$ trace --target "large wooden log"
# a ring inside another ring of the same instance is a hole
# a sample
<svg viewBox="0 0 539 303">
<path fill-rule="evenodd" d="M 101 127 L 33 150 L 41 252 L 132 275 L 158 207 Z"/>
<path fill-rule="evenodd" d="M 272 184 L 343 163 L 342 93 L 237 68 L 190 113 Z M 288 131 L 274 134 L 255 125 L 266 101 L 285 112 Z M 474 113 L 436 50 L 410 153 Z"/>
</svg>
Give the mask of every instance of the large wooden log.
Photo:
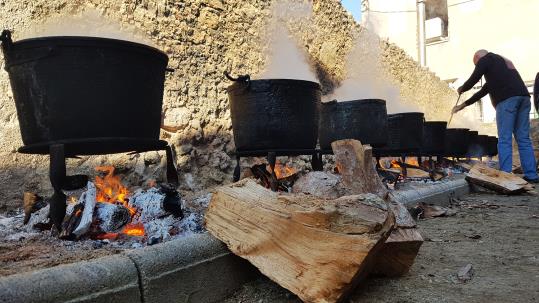
<svg viewBox="0 0 539 303">
<path fill-rule="evenodd" d="M 487 188 L 502 194 L 515 194 L 534 189 L 531 185 L 523 179 L 515 175 L 494 169 L 480 163 L 474 165 L 466 175 L 466 180 L 471 183 Z"/>
<path fill-rule="evenodd" d="M 386 202 L 372 194 L 347 196 L 332 200 L 328 200 L 301 194 L 292 195 L 275 193 L 259 185 L 254 180 L 244 179 L 234 184 L 216 189 L 206 214 L 206 228 L 213 235 L 225 243 L 232 252 L 248 260 L 258 268 L 262 273 L 300 297 L 304 302 L 336 302 L 346 296 L 369 272 L 376 259 L 376 254 L 394 226 L 395 220 Z"/>
<path fill-rule="evenodd" d="M 373 193 L 383 197 L 387 195 L 387 190 L 379 177 L 374 165 L 372 155 L 372 148 L 368 145 L 362 145 L 360 141 L 351 139 L 334 141 L 331 145 L 335 158 L 337 168 L 342 177 L 343 184 L 354 194 L 367 193 Z"/>
<path fill-rule="evenodd" d="M 373 268 L 372 274 L 392 277 L 402 276 L 407 273 L 413 264 L 421 246 L 424 241 L 416 226 L 416 223 L 404 205 L 394 200 L 391 194 L 389 197 L 391 201 L 391 209 L 396 219 L 396 227 L 385 242 L 382 249 L 378 255 L 376 264 Z"/>
</svg>

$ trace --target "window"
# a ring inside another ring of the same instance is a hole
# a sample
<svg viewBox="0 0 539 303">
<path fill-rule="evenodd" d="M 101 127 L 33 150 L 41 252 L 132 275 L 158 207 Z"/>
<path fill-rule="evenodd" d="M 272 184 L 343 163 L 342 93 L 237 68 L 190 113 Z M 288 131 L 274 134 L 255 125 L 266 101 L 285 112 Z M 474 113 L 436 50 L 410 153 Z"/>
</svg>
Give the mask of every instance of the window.
<svg viewBox="0 0 539 303">
<path fill-rule="evenodd" d="M 432 43 L 442 41 L 446 41 L 448 38 L 448 9 L 447 0 L 425 0 L 426 23 L 425 25 L 426 29 L 426 33 L 427 43 Z"/>
</svg>

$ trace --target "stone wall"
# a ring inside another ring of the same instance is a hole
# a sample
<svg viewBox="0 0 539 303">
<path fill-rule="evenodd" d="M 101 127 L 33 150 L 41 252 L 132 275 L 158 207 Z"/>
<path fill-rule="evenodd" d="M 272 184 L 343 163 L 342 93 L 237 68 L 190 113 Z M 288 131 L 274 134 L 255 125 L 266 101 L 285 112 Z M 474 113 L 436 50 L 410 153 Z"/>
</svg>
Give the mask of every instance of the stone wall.
<svg viewBox="0 0 539 303">
<path fill-rule="evenodd" d="M 135 27 L 142 31 L 171 58 L 169 65 L 175 72 L 167 76 L 164 97 L 164 126 L 162 137 L 174 145 L 183 189 L 198 190 L 230 181 L 234 163 L 228 154 L 233 150 L 230 116 L 225 88 L 230 84 L 223 78 L 223 71 L 228 70 L 236 74 L 257 74 L 264 65 L 265 59 L 263 38 L 264 26 L 271 15 L 270 1 L 262 0 L 235 1 L 213 0 L 174 1 L 168 0 L 90 0 L 86 1 L 60 0 L 0 0 L 0 26 L 14 30 L 14 40 L 18 39 L 18 32 L 37 26 L 46 20 L 92 8 L 108 19 Z M 361 28 L 341 6 L 339 0 L 314 0 L 311 20 L 288 24 L 294 36 L 307 53 L 322 83 L 324 92 L 329 92 L 345 75 L 345 58 Z M 21 191 L 30 190 L 46 193 L 50 188 L 47 178 L 48 157 L 22 155 L 14 152 L 21 144 L 14 104 L 7 75 L 2 66 L 0 73 L 0 208 L 20 203 Z M 382 60 L 391 81 L 400 85 L 403 101 L 420 105 L 429 119 L 447 119 L 447 114 L 455 99 L 455 93 L 429 71 L 421 68 L 398 47 L 382 41 Z M 161 153 L 151 152 L 134 156 L 119 155 L 104 157 L 86 157 L 68 161 L 70 172 L 90 172 L 95 165 L 109 163 L 136 173 L 130 175 L 132 182 L 140 182 L 150 178 L 160 178 L 164 159 Z"/>
</svg>

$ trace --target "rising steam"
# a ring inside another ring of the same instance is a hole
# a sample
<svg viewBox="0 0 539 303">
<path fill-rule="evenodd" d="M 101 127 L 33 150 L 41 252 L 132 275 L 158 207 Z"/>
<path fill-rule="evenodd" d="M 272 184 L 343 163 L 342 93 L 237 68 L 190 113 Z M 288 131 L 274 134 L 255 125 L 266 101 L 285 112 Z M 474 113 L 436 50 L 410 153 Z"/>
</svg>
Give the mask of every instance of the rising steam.
<svg viewBox="0 0 539 303">
<path fill-rule="evenodd" d="M 400 88 L 393 83 L 383 68 L 381 57 L 380 38 L 371 30 L 372 26 L 367 20 L 366 25 L 356 37 L 355 43 L 347 57 L 346 62 L 346 69 L 347 75 L 345 79 L 337 89 L 330 95 L 325 98 L 327 101 L 335 99 L 339 101 L 345 101 L 359 99 L 385 99 L 388 113 L 419 111 L 415 105 L 407 104 L 403 104 L 400 97 Z"/>
<path fill-rule="evenodd" d="M 132 26 L 121 24 L 105 18 L 98 10 L 89 8 L 81 12 L 73 15 L 59 15 L 20 33 L 19 37 L 22 39 L 29 38 L 51 36 L 81 36 L 100 37 L 124 40 L 155 46 L 155 44 L 149 39 L 145 35 L 142 31 L 138 30 Z"/>
<path fill-rule="evenodd" d="M 277 78 L 286 79 L 297 79 L 318 82 L 314 72 L 305 53 L 297 44 L 288 29 L 287 24 L 299 19 L 307 19 L 312 17 L 312 3 L 309 1 L 277 1 L 273 3 L 271 9 L 272 13 L 272 17 L 268 23 L 265 35 L 265 39 L 268 44 L 266 51 L 266 65 L 264 69 L 257 78 L 273 79 Z"/>
</svg>

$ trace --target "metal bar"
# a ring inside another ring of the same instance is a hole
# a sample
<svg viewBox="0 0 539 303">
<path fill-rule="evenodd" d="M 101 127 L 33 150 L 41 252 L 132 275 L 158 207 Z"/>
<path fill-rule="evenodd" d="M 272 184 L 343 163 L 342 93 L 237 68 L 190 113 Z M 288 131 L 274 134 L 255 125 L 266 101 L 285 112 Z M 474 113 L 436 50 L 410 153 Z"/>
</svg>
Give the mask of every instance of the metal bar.
<svg viewBox="0 0 539 303">
<path fill-rule="evenodd" d="M 54 193 L 50 200 L 50 210 L 49 217 L 53 225 L 61 232 L 61 226 L 66 213 L 66 196 L 62 191 L 62 187 L 65 183 L 66 179 L 66 169 L 64 148 L 64 144 L 56 144 L 49 147 L 50 157 L 49 178 L 54 191 Z"/>
<path fill-rule="evenodd" d="M 268 162 L 270 166 L 271 170 L 270 187 L 272 191 L 277 191 L 278 189 L 278 185 L 277 178 L 275 173 L 276 157 L 277 157 L 275 152 L 268 152 L 267 157 Z"/>
<path fill-rule="evenodd" d="M 240 162 L 241 158 L 240 156 L 236 156 L 236 166 L 234 170 L 233 179 L 234 182 L 236 182 L 240 180 L 241 166 Z"/>
<path fill-rule="evenodd" d="M 170 145 L 165 146 L 166 156 L 166 160 L 167 164 L 166 169 L 167 182 L 177 186 L 179 185 L 179 178 L 178 173 L 176 167 L 174 163 L 175 159 L 174 154 Z"/>
<path fill-rule="evenodd" d="M 426 38 L 425 21 L 426 17 L 425 6 L 425 0 L 417 0 L 417 18 L 418 40 L 418 59 L 422 67 L 426 67 Z"/>
</svg>

